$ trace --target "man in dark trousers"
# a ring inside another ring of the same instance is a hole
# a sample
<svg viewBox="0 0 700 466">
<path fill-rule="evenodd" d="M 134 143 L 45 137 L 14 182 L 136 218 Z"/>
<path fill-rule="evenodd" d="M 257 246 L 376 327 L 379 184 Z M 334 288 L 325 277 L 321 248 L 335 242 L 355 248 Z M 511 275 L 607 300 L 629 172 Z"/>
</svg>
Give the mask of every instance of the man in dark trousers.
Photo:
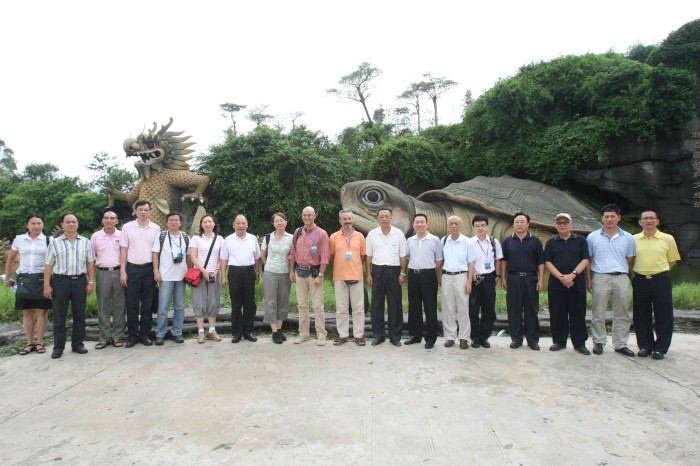
<svg viewBox="0 0 700 466">
<path fill-rule="evenodd" d="M 550 273 L 548 285 L 548 298 L 553 344 L 549 349 L 554 352 L 565 349 L 569 333 L 574 349 L 584 355 L 590 355 L 590 351 L 584 346 L 588 336 L 585 319 L 586 311 L 586 282 L 584 273 L 590 257 L 587 241 L 585 237 L 570 233 L 573 225 L 572 217 L 566 213 L 559 213 L 555 219 L 555 224 L 558 234 L 547 241 L 545 248 L 545 264 Z"/>
<path fill-rule="evenodd" d="M 528 231 L 530 218 L 526 213 L 515 213 L 513 223 L 515 232 L 503 241 L 503 272 L 506 276 L 502 283 L 503 288 L 507 291 L 506 299 L 508 311 L 508 326 L 512 341 L 509 347 L 513 349 L 522 347 L 523 335 L 523 320 L 525 337 L 529 347 L 538 352 L 540 348 L 538 343 L 540 334 L 538 315 L 539 308 L 538 293 L 542 292 L 544 287 L 544 255 L 541 241 Z"/>
</svg>

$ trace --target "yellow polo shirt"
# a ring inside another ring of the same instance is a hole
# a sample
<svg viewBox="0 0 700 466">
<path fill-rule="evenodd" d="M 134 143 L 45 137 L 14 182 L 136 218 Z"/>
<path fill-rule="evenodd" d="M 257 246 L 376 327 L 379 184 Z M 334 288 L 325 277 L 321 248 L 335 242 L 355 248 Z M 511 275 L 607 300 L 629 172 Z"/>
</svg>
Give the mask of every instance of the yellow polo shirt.
<svg viewBox="0 0 700 466">
<path fill-rule="evenodd" d="M 651 275 L 663 272 L 669 271 L 670 267 L 668 263 L 681 260 L 677 246 L 673 236 L 663 233 L 657 229 L 655 233 L 651 238 L 647 238 L 643 232 L 633 235 L 636 243 L 636 255 L 633 269 L 635 273 L 643 275 Z"/>
</svg>

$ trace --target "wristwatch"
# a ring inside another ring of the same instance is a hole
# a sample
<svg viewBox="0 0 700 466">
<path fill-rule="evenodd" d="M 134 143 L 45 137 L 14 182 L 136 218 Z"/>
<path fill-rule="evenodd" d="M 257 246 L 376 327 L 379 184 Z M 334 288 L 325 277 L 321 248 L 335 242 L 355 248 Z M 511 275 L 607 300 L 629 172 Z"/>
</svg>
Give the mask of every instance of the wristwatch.
<svg viewBox="0 0 700 466">
<path fill-rule="evenodd" d="M 575 268 L 571 273 L 575 275 L 578 275 L 578 272 Z"/>
<path fill-rule="evenodd" d="M 400 275 L 404 276 L 404 277 L 408 275 L 404 272 L 400 272 Z"/>
<path fill-rule="evenodd" d="M 94 285 L 94 282 L 92 281 L 88 281 L 89 286 L 90 285 Z"/>
<path fill-rule="evenodd" d="M 324 274 L 319 272 L 318 276 L 321 277 L 325 276 L 324 275 Z"/>
</svg>

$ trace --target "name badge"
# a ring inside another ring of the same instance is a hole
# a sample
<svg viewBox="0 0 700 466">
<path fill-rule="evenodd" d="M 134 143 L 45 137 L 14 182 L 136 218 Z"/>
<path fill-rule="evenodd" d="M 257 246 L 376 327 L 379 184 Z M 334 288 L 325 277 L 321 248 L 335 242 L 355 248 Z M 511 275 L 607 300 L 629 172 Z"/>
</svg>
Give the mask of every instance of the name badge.
<svg viewBox="0 0 700 466">
<path fill-rule="evenodd" d="M 315 245 L 311 247 L 311 255 L 314 256 L 317 254 L 317 245 L 316 247 Z"/>
<path fill-rule="evenodd" d="M 352 252 L 350 251 L 346 251 L 345 258 L 346 261 L 351 261 L 352 259 Z"/>
<path fill-rule="evenodd" d="M 484 263 L 484 267 L 486 271 L 491 270 L 491 263 L 492 262 L 488 261 Z"/>
</svg>

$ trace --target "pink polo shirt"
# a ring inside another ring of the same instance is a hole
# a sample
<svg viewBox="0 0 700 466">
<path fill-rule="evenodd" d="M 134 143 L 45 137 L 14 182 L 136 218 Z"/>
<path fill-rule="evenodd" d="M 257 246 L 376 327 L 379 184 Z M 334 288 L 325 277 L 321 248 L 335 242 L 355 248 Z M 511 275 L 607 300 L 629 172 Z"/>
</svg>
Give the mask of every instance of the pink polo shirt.
<svg viewBox="0 0 700 466">
<path fill-rule="evenodd" d="M 297 238 L 297 230 L 295 230 L 291 249 L 290 250 L 289 259 L 295 262 L 297 266 L 306 267 L 316 266 L 329 263 L 330 255 L 329 238 L 327 232 L 315 225 L 310 234 L 305 227 L 302 227 L 301 235 Z M 316 254 L 312 256 L 311 251 L 312 246 L 316 246 Z"/>
<path fill-rule="evenodd" d="M 118 267 L 120 264 L 120 249 L 119 240 L 121 233 L 117 228 L 112 235 L 108 235 L 103 229 L 92 234 L 91 241 L 95 252 L 96 260 L 95 265 L 98 267 L 107 268 Z"/>
<path fill-rule="evenodd" d="M 148 264 L 152 262 L 152 247 L 155 239 L 161 231 L 158 225 L 149 221 L 148 225 L 144 227 L 139 226 L 137 219 L 124 224 L 119 240 L 120 247 L 127 248 L 127 262 L 138 265 Z"/>
</svg>

